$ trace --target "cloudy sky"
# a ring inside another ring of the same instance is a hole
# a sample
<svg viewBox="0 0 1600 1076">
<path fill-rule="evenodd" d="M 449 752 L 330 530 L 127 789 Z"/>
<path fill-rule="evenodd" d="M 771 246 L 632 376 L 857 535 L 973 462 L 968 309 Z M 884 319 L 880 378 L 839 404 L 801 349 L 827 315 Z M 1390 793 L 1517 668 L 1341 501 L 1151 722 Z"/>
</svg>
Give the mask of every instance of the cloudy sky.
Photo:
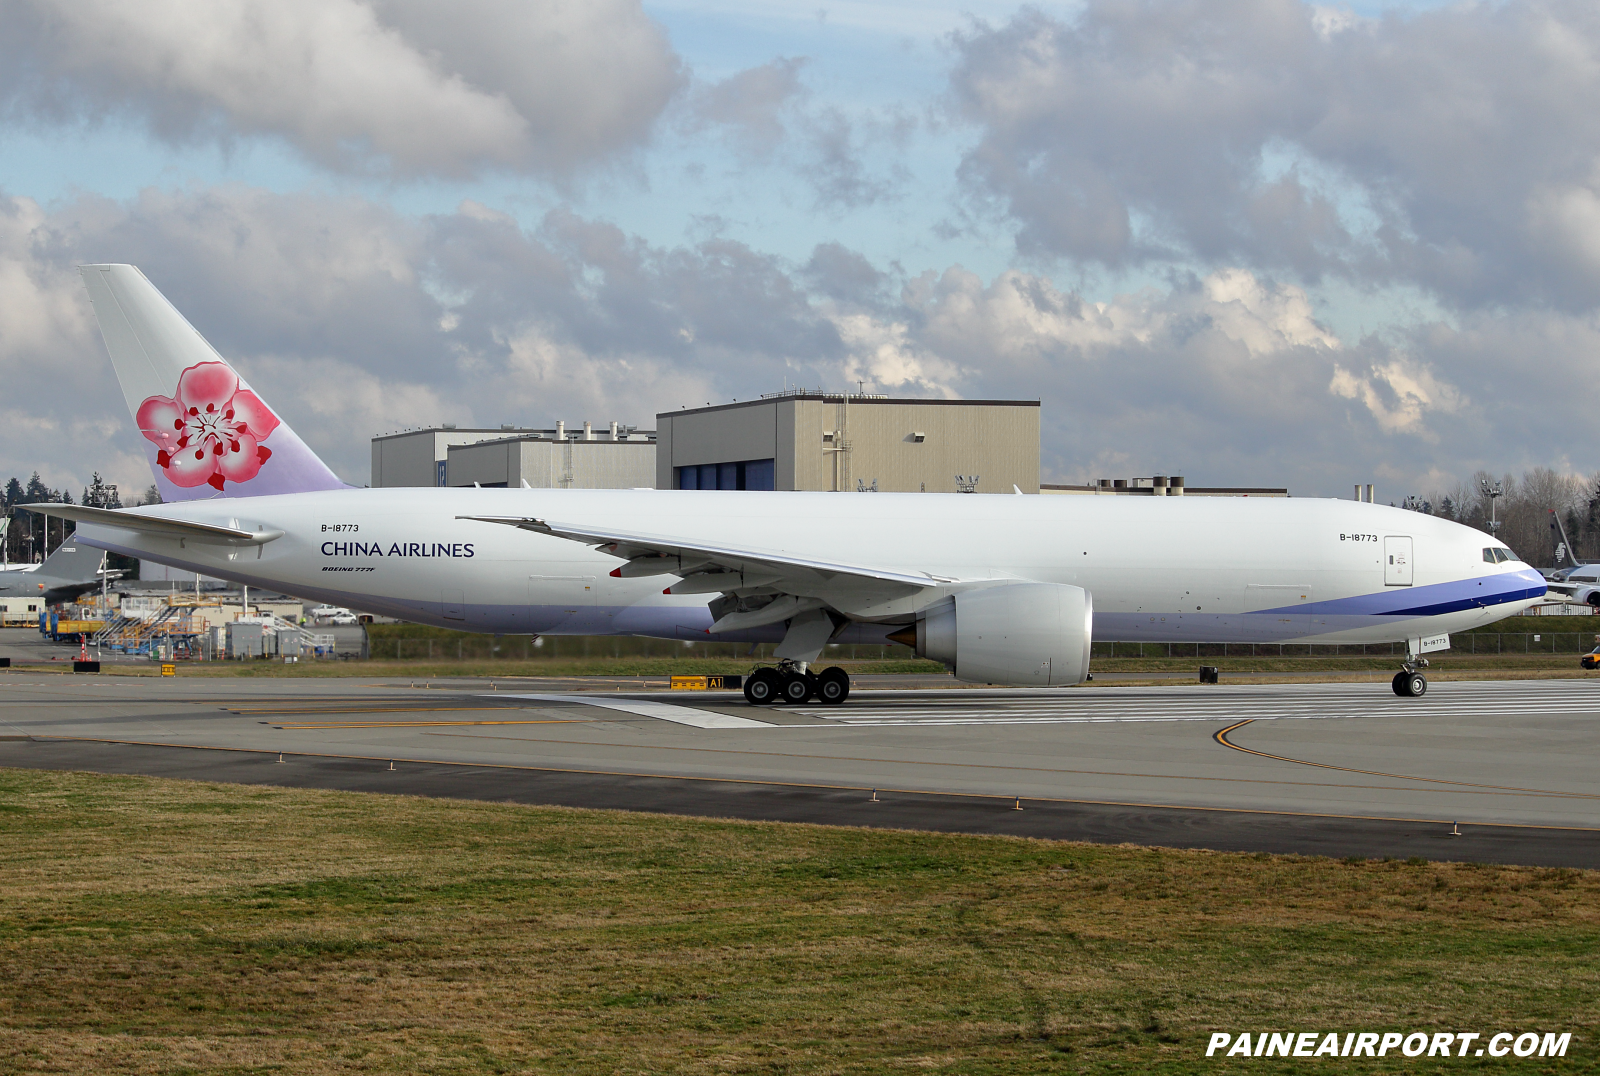
<svg viewBox="0 0 1600 1076">
<path fill-rule="evenodd" d="M 39 470 L 50 485 L 80 488 L 96 467 L 130 490 L 150 481 L 73 265 L 94 260 L 135 262 L 347 481 L 367 482 L 370 436 L 414 425 L 612 421 L 652 426 L 654 413 L 802 385 L 922 396 L 1042 399 L 1046 481 L 1177 473 L 1193 484 L 1285 484 L 1298 495 L 1347 495 L 1353 482 L 1376 481 L 1383 500 L 1448 486 L 1480 469 L 1594 471 L 1600 442 L 1600 8 L 1588 1 L 1316 5 L 1290 0 L 1093 0 L 1083 3 L 725 0 L 173 0 L 0 0 L 0 478 Z"/>
</svg>

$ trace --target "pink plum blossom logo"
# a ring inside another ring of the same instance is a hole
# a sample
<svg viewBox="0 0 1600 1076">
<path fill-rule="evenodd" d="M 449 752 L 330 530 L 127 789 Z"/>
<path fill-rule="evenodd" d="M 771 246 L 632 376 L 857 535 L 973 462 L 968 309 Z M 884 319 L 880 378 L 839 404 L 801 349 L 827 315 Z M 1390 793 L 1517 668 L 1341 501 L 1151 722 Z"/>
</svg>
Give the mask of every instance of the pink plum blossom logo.
<svg viewBox="0 0 1600 1076">
<path fill-rule="evenodd" d="M 226 481 L 241 483 L 253 479 L 272 454 L 262 443 L 279 424 L 279 419 L 249 389 L 242 389 L 236 373 L 223 362 L 202 362 L 187 369 L 181 374 L 174 398 L 151 396 L 138 409 L 136 420 L 142 434 L 158 446 L 157 463 L 175 485 L 186 488 L 208 483 L 221 492 Z"/>
</svg>

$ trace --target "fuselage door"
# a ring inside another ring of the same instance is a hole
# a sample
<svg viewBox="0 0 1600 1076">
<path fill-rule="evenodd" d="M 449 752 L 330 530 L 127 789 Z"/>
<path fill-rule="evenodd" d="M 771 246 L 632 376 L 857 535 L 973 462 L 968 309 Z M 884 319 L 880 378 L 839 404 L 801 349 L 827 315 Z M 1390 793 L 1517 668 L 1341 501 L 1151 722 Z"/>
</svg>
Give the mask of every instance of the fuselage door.
<svg viewBox="0 0 1600 1076">
<path fill-rule="evenodd" d="M 1413 539 L 1409 536 L 1385 536 L 1384 541 L 1385 570 L 1385 586 L 1411 586 L 1413 582 L 1412 549 Z"/>
</svg>

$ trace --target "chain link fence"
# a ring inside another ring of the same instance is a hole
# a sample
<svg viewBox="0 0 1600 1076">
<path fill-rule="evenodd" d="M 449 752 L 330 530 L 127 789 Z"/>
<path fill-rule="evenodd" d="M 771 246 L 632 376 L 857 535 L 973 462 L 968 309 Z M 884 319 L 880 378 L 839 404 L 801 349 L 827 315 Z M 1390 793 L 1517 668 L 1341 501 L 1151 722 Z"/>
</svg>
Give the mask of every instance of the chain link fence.
<svg viewBox="0 0 1600 1076">
<path fill-rule="evenodd" d="M 1096 658 L 1125 657 L 1321 657 L 1347 656 L 1404 656 L 1404 643 L 1338 644 L 1143 642 L 1119 642 L 1103 641 L 1092 644 L 1091 656 Z M 1595 648 L 1600 639 L 1596 633 L 1569 632 L 1507 633 L 1471 632 L 1451 635 L 1451 651 L 1458 654 L 1482 654 L 1585 653 Z"/>
</svg>

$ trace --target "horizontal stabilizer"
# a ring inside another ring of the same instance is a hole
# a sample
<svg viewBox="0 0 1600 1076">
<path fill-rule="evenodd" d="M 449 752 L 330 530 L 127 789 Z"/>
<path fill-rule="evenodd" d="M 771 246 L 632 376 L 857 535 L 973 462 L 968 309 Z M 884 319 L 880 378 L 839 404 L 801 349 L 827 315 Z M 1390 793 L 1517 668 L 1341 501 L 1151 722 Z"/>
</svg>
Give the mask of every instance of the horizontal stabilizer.
<svg viewBox="0 0 1600 1076">
<path fill-rule="evenodd" d="M 238 545 L 262 545 L 283 536 L 283 530 L 269 529 L 254 531 L 139 514 L 126 510 L 114 510 L 49 503 L 20 505 L 15 507 L 39 514 L 72 520 L 80 524 L 117 528 L 154 536 L 194 540 L 217 544 Z"/>
</svg>

